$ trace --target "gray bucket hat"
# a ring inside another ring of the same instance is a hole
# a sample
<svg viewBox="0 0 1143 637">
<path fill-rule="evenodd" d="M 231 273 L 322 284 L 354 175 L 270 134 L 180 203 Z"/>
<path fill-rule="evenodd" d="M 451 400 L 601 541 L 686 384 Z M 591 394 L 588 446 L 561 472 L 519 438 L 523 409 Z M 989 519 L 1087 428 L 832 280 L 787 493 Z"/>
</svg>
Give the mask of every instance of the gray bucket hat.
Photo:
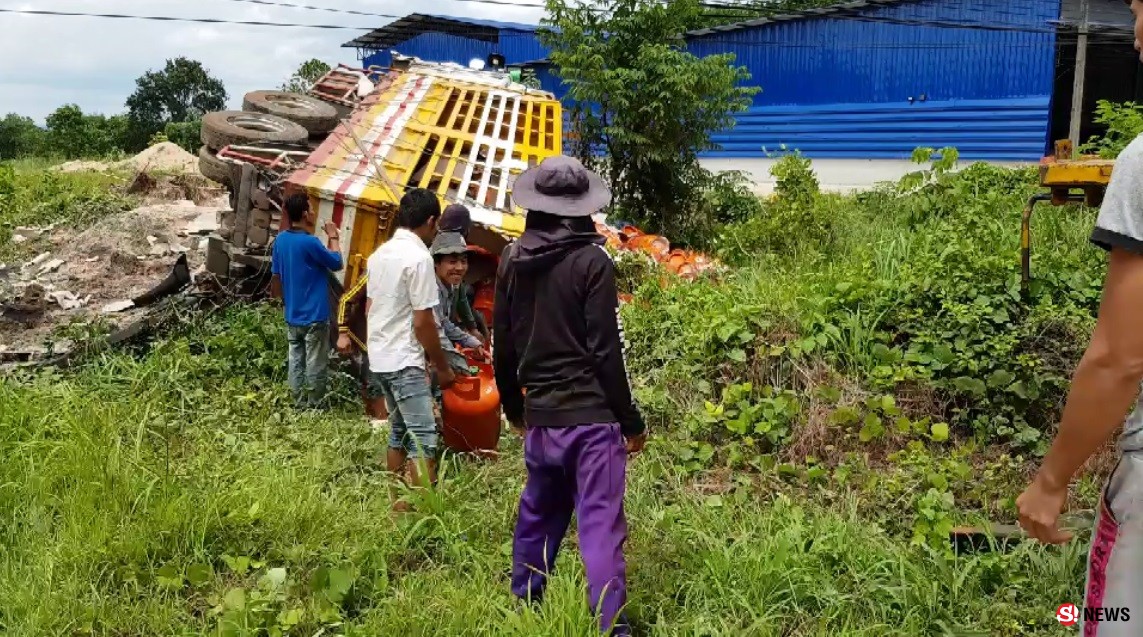
<svg viewBox="0 0 1143 637">
<path fill-rule="evenodd" d="M 463 254 L 468 252 L 468 247 L 462 235 L 456 232 L 442 232 L 436 236 L 430 248 L 431 256 L 458 254 Z"/>
<path fill-rule="evenodd" d="M 562 217 L 588 217 L 611 203 L 611 193 L 599 175 L 586 169 L 577 159 L 564 156 L 554 156 L 546 159 L 536 166 L 522 173 L 513 184 L 512 197 L 515 203 L 526 210 L 534 210 Z"/>
</svg>

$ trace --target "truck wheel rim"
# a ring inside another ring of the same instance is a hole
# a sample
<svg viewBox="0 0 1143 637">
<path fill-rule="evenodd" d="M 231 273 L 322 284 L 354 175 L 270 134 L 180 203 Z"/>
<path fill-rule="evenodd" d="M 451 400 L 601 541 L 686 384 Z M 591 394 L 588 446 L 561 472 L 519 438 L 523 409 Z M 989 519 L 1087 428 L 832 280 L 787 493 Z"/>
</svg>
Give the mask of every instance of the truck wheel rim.
<svg viewBox="0 0 1143 637">
<path fill-rule="evenodd" d="M 230 118 L 229 122 L 235 126 L 243 129 L 271 133 L 279 133 L 285 131 L 285 126 L 278 122 L 272 121 L 261 117 L 250 115 L 245 116 L 237 116 Z"/>
</svg>

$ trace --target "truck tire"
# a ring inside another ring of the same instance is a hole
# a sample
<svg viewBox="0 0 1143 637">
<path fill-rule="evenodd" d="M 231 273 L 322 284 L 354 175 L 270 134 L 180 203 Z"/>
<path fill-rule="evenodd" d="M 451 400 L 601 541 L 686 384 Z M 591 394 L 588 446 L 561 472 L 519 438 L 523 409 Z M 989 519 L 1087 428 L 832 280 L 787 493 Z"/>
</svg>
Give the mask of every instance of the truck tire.
<svg viewBox="0 0 1143 637">
<path fill-rule="evenodd" d="M 302 126 L 288 120 L 269 114 L 240 111 L 222 111 L 205 114 L 202 121 L 201 138 L 204 145 L 211 149 L 218 150 L 230 145 L 250 145 L 258 143 L 270 143 L 288 145 L 303 144 L 307 141 L 309 134 Z"/>
<path fill-rule="evenodd" d="M 311 136 L 328 134 L 339 124 L 339 113 L 333 106 L 315 98 L 300 94 L 280 91 L 250 91 L 244 96 L 243 107 L 245 111 L 269 114 L 297 123 L 307 130 Z"/>
<path fill-rule="evenodd" d="M 198 154 L 199 166 L 199 172 L 205 177 L 213 181 L 226 186 L 230 185 L 231 179 L 231 164 L 217 157 L 215 153 L 206 146 L 202 146 L 199 150 Z"/>
</svg>

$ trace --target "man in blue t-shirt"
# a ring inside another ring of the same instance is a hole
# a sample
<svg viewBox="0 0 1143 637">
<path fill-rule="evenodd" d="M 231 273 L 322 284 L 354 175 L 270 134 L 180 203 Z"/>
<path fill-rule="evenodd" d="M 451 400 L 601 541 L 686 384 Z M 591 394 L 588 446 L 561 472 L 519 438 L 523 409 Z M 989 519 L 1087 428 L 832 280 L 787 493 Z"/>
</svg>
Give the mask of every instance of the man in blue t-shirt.
<svg viewBox="0 0 1143 637">
<path fill-rule="evenodd" d="M 329 250 L 306 229 L 315 222 L 305 194 L 294 194 L 286 200 L 284 207 L 290 222 L 290 229 L 278 234 L 273 244 L 271 294 L 284 302 L 289 344 L 288 364 L 289 384 L 298 407 L 318 408 L 324 398 L 330 345 L 329 336 L 330 310 L 327 271 L 340 271 L 343 265 L 339 242 L 339 228 L 330 221 L 324 228 L 329 240 Z"/>
</svg>

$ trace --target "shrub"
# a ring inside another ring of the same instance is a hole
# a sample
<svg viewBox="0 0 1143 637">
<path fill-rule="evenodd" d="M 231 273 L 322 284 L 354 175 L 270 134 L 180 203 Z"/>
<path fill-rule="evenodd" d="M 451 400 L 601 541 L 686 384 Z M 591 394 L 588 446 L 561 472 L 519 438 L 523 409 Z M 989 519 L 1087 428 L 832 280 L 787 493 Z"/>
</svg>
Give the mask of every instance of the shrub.
<svg viewBox="0 0 1143 637">
<path fill-rule="evenodd" d="M 753 214 L 723 228 L 715 242 L 720 257 L 729 263 L 745 265 L 765 254 L 784 256 L 807 252 L 816 253 L 827 251 L 834 243 L 837 209 L 822 194 L 810 160 L 795 152 L 780 158 L 770 170 L 776 181 L 775 194 L 767 204 L 757 203 L 758 210 Z"/>
<path fill-rule="evenodd" d="M 1133 102 L 1115 103 L 1100 99 L 1097 104 L 1095 119 L 1096 123 L 1109 127 L 1103 136 L 1094 136 L 1078 150 L 1084 153 L 1094 153 L 1104 158 L 1115 158 L 1129 144 L 1143 132 L 1143 107 Z"/>
</svg>

